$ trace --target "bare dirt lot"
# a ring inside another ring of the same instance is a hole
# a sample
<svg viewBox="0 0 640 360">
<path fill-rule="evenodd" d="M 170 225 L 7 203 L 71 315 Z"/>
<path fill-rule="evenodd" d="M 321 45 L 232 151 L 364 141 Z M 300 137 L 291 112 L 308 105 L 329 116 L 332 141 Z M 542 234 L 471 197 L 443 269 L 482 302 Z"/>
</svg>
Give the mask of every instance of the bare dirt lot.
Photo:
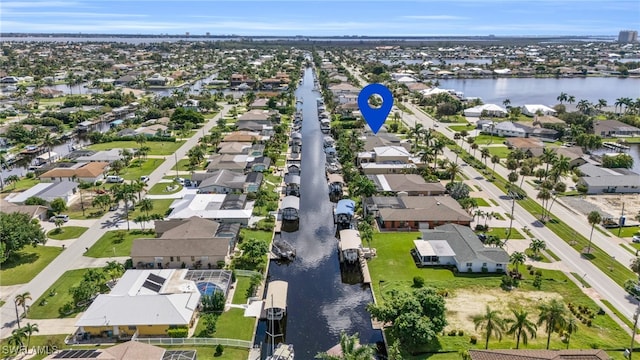
<svg viewBox="0 0 640 360">
<path fill-rule="evenodd" d="M 493 310 L 500 310 L 503 316 L 509 316 L 511 307 L 516 309 L 523 308 L 529 310 L 529 313 L 536 313 L 535 308 L 541 303 L 553 298 L 561 299 L 560 294 L 540 291 L 527 291 L 525 292 L 515 289 L 508 293 L 496 288 L 495 290 L 486 290 L 481 293 L 464 290 L 458 290 L 446 299 L 447 317 L 448 325 L 445 331 L 454 330 L 462 330 L 467 334 L 477 334 L 472 318 L 476 315 L 484 314 L 488 304 Z"/>
<path fill-rule="evenodd" d="M 640 212 L 640 194 L 618 194 L 614 195 L 587 195 L 583 197 L 566 197 L 561 199 L 577 211 L 586 215 L 592 210 L 600 211 L 603 215 L 607 214 L 614 218 L 619 217 L 622 210 L 622 203 L 624 203 L 624 211 L 629 221 L 635 221 L 633 217 Z"/>
</svg>

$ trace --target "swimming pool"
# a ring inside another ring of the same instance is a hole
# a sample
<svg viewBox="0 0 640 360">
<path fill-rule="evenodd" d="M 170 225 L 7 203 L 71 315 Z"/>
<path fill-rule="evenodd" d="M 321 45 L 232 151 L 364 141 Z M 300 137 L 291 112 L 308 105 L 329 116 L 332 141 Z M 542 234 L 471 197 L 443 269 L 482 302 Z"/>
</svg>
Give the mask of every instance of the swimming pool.
<svg viewBox="0 0 640 360">
<path fill-rule="evenodd" d="M 202 295 L 213 295 L 215 291 L 223 292 L 223 291 L 220 287 L 213 283 L 209 282 L 198 282 L 197 285 L 198 289 Z"/>
</svg>

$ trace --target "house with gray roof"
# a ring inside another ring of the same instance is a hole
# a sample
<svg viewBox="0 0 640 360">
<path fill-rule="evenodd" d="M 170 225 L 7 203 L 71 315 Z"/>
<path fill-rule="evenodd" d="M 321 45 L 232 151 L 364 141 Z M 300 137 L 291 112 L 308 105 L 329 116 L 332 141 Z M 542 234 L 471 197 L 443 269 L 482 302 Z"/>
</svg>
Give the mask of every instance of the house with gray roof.
<svg viewBox="0 0 640 360">
<path fill-rule="evenodd" d="M 263 174 L 258 172 L 251 172 L 247 174 L 224 169 L 211 172 L 205 173 L 206 177 L 198 181 L 198 192 L 204 194 L 213 194 L 217 193 L 222 194 L 227 194 L 236 192 L 245 193 L 257 191 L 263 179 Z"/>
<path fill-rule="evenodd" d="M 244 171 L 247 166 L 248 160 L 254 160 L 247 155 L 240 155 L 226 154 L 224 155 L 216 154 L 209 157 L 209 162 L 207 166 L 207 172 L 213 172 L 224 169 L 228 170 L 239 171 Z"/>
<path fill-rule="evenodd" d="M 599 135 L 602 137 L 631 136 L 640 136 L 640 128 L 633 126 L 627 124 L 617 120 L 605 120 L 603 121 L 597 121 L 593 123 L 594 130 L 594 134 Z"/>
<path fill-rule="evenodd" d="M 376 175 L 365 175 L 371 180 L 372 180 L 378 192 L 399 193 L 403 193 L 411 196 L 420 195 L 426 196 L 443 195 L 447 189 L 439 182 L 428 183 L 420 175 L 414 174 L 378 174 Z"/>
<path fill-rule="evenodd" d="M 586 187 L 586 194 L 622 193 L 640 193 L 640 175 L 629 170 L 625 169 L 613 169 L 600 167 L 590 163 L 588 163 L 578 167 L 582 175 L 577 184 Z"/>
<path fill-rule="evenodd" d="M 422 230 L 422 239 L 414 240 L 414 247 L 413 252 L 419 264 L 423 266 L 455 266 L 459 272 L 506 272 L 510 260 L 509 255 L 506 251 L 498 247 L 490 247 L 483 244 L 469 227 L 455 224 L 445 224 L 432 229 Z"/>
<path fill-rule="evenodd" d="M 64 180 L 59 182 L 47 183 L 43 182 L 37 184 L 23 192 L 19 193 L 12 197 L 5 199 L 11 203 L 22 205 L 28 199 L 32 197 L 37 197 L 42 199 L 49 203 L 57 198 L 61 198 L 67 205 L 71 202 L 73 197 L 78 192 L 78 182 Z"/>
</svg>

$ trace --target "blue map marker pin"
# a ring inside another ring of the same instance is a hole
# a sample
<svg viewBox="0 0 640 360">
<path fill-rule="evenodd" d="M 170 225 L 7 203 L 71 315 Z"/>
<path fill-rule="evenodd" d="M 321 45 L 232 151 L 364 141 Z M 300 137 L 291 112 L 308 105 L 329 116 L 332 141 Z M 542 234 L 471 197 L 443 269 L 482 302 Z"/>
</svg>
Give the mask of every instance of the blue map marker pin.
<svg viewBox="0 0 640 360">
<path fill-rule="evenodd" d="M 374 84 L 370 84 L 364 87 L 359 94 L 358 99 L 358 104 L 361 114 L 375 135 L 376 135 L 386 120 L 393 106 L 393 95 L 387 87 L 381 84 L 375 83 Z M 379 95 L 382 99 L 382 104 L 380 108 L 372 108 L 369 104 L 368 99 L 375 94 Z"/>
</svg>

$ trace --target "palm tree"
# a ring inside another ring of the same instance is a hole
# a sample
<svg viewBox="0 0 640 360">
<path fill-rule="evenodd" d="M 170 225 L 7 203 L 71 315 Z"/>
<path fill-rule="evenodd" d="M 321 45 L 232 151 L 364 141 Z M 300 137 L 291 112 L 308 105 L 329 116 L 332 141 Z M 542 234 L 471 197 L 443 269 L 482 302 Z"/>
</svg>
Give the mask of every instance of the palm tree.
<svg viewBox="0 0 640 360">
<path fill-rule="evenodd" d="M 551 198 L 551 193 L 547 188 L 543 187 L 542 187 L 536 197 L 540 200 L 543 206 L 543 211 L 541 215 L 541 220 L 544 221 L 546 216 L 545 207 L 546 202 Z"/>
<path fill-rule="evenodd" d="M 543 149 L 543 153 L 540 156 L 542 162 L 546 163 L 546 167 L 545 171 L 548 175 L 549 171 L 549 166 L 555 161 L 556 157 L 557 156 L 555 151 L 552 148 L 546 147 Z M 547 175 L 548 176 L 547 174 L 545 178 L 545 180 Z"/>
<path fill-rule="evenodd" d="M 23 309 L 23 311 L 26 315 L 26 311 L 27 301 L 32 299 L 30 292 L 24 292 L 24 293 L 16 295 L 15 299 L 14 300 L 17 306 L 21 306 Z"/>
<path fill-rule="evenodd" d="M 504 102 L 502 102 L 505 107 L 506 108 L 508 109 L 509 108 L 511 103 L 510 99 L 506 98 L 506 99 L 502 101 Z"/>
<path fill-rule="evenodd" d="M 358 332 L 351 336 L 349 336 L 343 331 L 340 336 L 340 343 L 341 355 L 330 355 L 325 352 L 319 353 L 315 356 L 316 359 L 333 360 L 372 360 L 375 351 L 371 345 L 360 345 Z"/>
<path fill-rule="evenodd" d="M 440 138 L 436 137 L 431 146 L 433 150 L 434 156 L 434 169 L 438 168 L 437 167 L 437 160 L 438 153 L 443 153 L 443 150 L 446 145 L 445 145 L 444 141 Z"/>
<path fill-rule="evenodd" d="M 549 301 L 538 306 L 540 312 L 537 324 L 538 326 L 545 325 L 545 331 L 548 335 L 547 340 L 546 349 L 549 349 L 551 333 L 563 328 L 567 322 L 566 315 L 566 309 L 563 303 L 554 298 Z"/>
<path fill-rule="evenodd" d="M 493 165 L 493 170 L 495 173 L 495 168 L 496 164 L 500 163 L 501 158 L 497 155 L 493 155 L 492 157 L 491 155 L 491 161 Z M 487 153 L 489 153 L 488 148 L 482 148 L 484 149 L 482 150 L 487 149 Z M 485 159 L 485 167 L 486 165 L 486 157 Z"/>
<path fill-rule="evenodd" d="M 593 232 L 595 225 L 601 222 L 602 218 L 599 212 L 597 211 L 591 211 L 588 215 L 588 221 L 591 225 L 591 230 L 590 234 L 588 247 L 586 253 L 586 254 L 590 254 L 591 248 L 592 238 Z"/>
<path fill-rule="evenodd" d="M 448 166 L 446 170 L 450 176 L 451 177 L 451 181 L 449 182 L 453 183 L 457 175 L 459 175 L 462 171 L 462 169 L 460 165 L 454 162 L 450 161 Z"/>
<path fill-rule="evenodd" d="M 567 103 L 571 104 L 575 102 L 575 96 L 571 95 L 569 95 L 567 99 L 566 98 Z"/>
<path fill-rule="evenodd" d="M 565 337 L 567 343 L 567 347 L 565 348 L 569 349 L 570 339 L 573 333 L 577 332 L 578 328 L 578 326 L 574 317 L 571 317 L 567 323 L 565 328 L 563 329 L 563 333 Z"/>
<path fill-rule="evenodd" d="M 125 206 L 125 212 L 127 224 L 127 231 L 131 230 L 130 229 L 129 218 L 129 200 L 133 203 L 135 202 L 135 196 L 134 191 L 131 185 L 127 184 L 117 184 L 111 188 L 112 193 L 113 191 L 115 201 L 118 202 L 122 200 Z"/>
<path fill-rule="evenodd" d="M 530 248 L 536 258 L 540 252 L 541 251 L 546 249 L 546 245 L 545 241 L 540 239 L 534 238 L 531 242 L 529 246 L 529 247 Z"/>
<path fill-rule="evenodd" d="M 33 333 L 35 333 L 39 332 L 39 329 L 37 324 L 35 324 L 27 323 L 22 329 L 24 333 L 27 337 L 27 347 L 26 345 L 27 351 L 28 351 L 30 344 L 30 339 Z"/>
<path fill-rule="evenodd" d="M 144 211 L 147 216 L 149 215 L 149 211 L 152 211 L 154 207 L 153 201 L 151 199 L 147 198 L 140 200 L 139 204 L 142 211 Z"/>
<path fill-rule="evenodd" d="M 475 325 L 476 330 L 480 329 L 484 329 L 486 333 L 485 349 L 488 349 L 488 343 L 491 336 L 496 336 L 501 342 L 502 334 L 503 329 L 504 331 L 505 324 L 504 320 L 500 317 L 500 312 L 496 310 L 492 310 L 487 304 L 485 313 L 474 316 L 472 319 Z"/>
<path fill-rule="evenodd" d="M 8 343 L 9 345 L 18 349 L 18 352 L 22 350 L 24 346 L 24 339 L 26 336 L 22 328 L 18 328 L 13 330 L 10 337 L 9 336 Z"/>
<path fill-rule="evenodd" d="M 507 319 L 506 323 L 511 325 L 507 330 L 508 335 L 515 334 L 517 342 L 516 343 L 516 349 L 519 349 L 519 345 L 521 337 L 524 345 L 527 345 L 529 337 L 534 338 L 536 337 L 537 326 L 532 322 L 528 318 L 528 313 L 523 309 L 516 310 L 511 308 L 512 315 L 513 313 L 513 318 Z"/>
<path fill-rule="evenodd" d="M 515 267 L 515 271 L 518 275 L 519 273 L 519 265 L 525 264 L 524 263 L 526 259 L 526 255 L 522 252 L 516 251 L 510 255 L 510 261 Z"/>
<path fill-rule="evenodd" d="M 568 97 L 568 94 L 564 92 L 561 92 L 557 99 L 560 103 L 561 104 L 563 104 L 564 101 L 567 101 Z"/>
<path fill-rule="evenodd" d="M 11 175 L 6 178 L 5 181 L 8 184 L 13 184 L 13 188 L 15 191 L 16 184 L 20 179 L 19 180 L 19 176 L 14 174 L 15 175 Z"/>
<path fill-rule="evenodd" d="M 486 161 L 487 163 L 487 158 L 490 158 L 491 156 L 491 155 L 489 151 L 488 147 L 483 147 L 480 152 L 481 158 L 484 159 L 485 164 L 485 168 L 487 166 Z M 495 170 L 495 167 L 494 168 Z"/>
</svg>

